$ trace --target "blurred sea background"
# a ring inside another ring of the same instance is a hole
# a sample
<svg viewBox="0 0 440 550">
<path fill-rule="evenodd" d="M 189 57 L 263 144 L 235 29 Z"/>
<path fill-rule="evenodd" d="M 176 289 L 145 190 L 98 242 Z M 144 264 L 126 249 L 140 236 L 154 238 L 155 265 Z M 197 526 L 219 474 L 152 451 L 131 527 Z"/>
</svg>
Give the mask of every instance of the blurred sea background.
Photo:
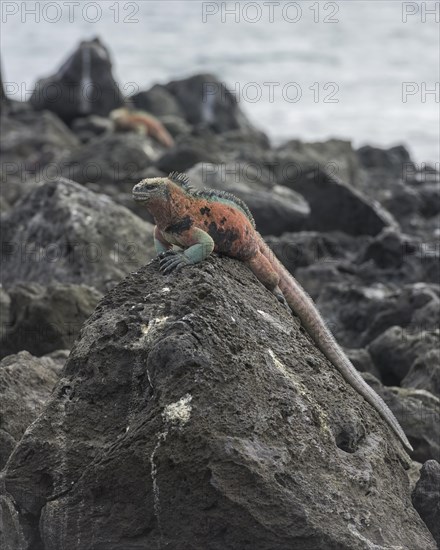
<svg viewBox="0 0 440 550">
<path fill-rule="evenodd" d="M 422 5 L 431 9 L 435 2 L 363 1 L 319 2 L 260 2 L 258 9 L 255 2 L 206 2 L 179 0 L 175 1 L 107 2 L 83 2 L 77 6 L 62 2 L 39 2 L 39 22 L 32 12 L 34 2 L 3 2 L 1 39 L 3 78 L 14 99 L 28 99 L 37 79 L 53 73 L 76 47 L 79 41 L 99 36 L 111 50 L 115 76 L 126 94 L 148 89 L 152 85 L 202 72 L 213 73 L 235 92 L 242 108 L 256 126 L 267 132 L 275 144 L 294 138 L 311 141 L 324 140 L 331 137 L 350 139 L 356 147 L 366 144 L 388 147 L 403 143 L 419 164 L 439 162 L 440 139 L 439 130 L 440 34 L 436 16 L 427 13 L 423 22 Z M 415 93 L 403 98 L 404 83 L 411 83 L 408 88 Z M 437 94 L 423 95 L 423 89 L 434 90 L 437 85 Z"/>
</svg>

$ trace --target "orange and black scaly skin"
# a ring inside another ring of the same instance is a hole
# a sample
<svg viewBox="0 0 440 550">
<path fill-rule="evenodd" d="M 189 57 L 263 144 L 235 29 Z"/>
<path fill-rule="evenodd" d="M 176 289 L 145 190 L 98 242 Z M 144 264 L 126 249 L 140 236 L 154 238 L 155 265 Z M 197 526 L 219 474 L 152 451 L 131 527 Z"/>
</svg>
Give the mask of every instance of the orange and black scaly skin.
<svg viewBox="0 0 440 550">
<path fill-rule="evenodd" d="M 185 245 L 192 241 L 193 230 L 197 228 L 209 234 L 214 242 L 214 251 L 223 254 L 242 260 L 246 260 L 253 256 L 258 248 L 254 238 L 255 231 L 250 220 L 237 207 L 204 197 L 192 196 L 173 184 L 168 188 L 169 192 L 170 214 L 169 218 L 158 223 L 158 226 L 166 241 L 167 236 Z"/>
<path fill-rule="evenodd" d="M 184 265 L 200 263 L 213 251 L 239 259 L 249 266 L 259 280 L 274 293 L 278 300 L 288 307 L 296 314 L 316 345 L 338 370 L 344 378 L 383 418 L 408 450 L 412 448 L 397 420 L 380 396 L 363 380 L 329 330 L 312 300 L 297 281 L 277 259 L 257 231 L 251 214 L 244 203 L 230 194 L 213 190 L 192 190 L 186 175 L 173 173 L 167 178 L 152 178 L 144 180 L 134 187 L 133 196 L 136 201 L 144 204 L 155 218 L 156 224 L 154 235 L 156 248 L 161 258 L 160 263 L 161 272 L 165 274 L 181 269 Z M 173 245 L 179 246 L 184 252 L 173 251 Z"/>
<path fill-rule="evenodd" d="M 156 221 L 155 238 L 157 251 L 171 255 L 176 253 L 172 249 L 173 244 L 185 249 L 184 255 L 173 259 L 161 258 L 161 272 L 168 273 L 188 263 L 196 263 L 202 261 L 213 251 L 235 258 L 246 263 L 265 286 L 274 292 L 278 299 L 284 303 L 284 298 L 278 288 L 280 277 L 267 257 L 268 248 L 255 228 L 255 223 L 250 212 L 245 204 L 237 198 L 225 192 L 207 189 L 203 190 L 195 190 L 190 187 L 186 177 L 178 174 L 172 174 L 167 178 L 155 178 L 144 180 L 134 187 L 133 194 L 136 201 L 143 202 Z"/>
<path fill-rule="evenodd" d="M 161 121 L 146 112 L 140 111 L 132 111 L 126 108 L 120 108 L 111 112 L 110 117 L 114 122 L 116 130 L 125 131 L 129 131 L 131 130 L 138 131 L 153 138 L 166 147 L 172 147 L 174 144 L 174 140 Z"/>
</svg>

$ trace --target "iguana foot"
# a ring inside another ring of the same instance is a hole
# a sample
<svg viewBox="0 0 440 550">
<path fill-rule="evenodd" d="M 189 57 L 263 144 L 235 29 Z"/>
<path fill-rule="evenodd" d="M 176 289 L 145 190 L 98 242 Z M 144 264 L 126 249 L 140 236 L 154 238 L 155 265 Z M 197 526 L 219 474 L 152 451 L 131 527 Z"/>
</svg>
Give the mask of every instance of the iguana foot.
<svg viewBox="0 0 440 550">
<path fill-rule="evenodd" d="M 159 260 L 161 273 L 165 275 L 170 273 L 173 271 L 178 271 L 184 266 L 189 264 L 189 261 L 185 255 L 181 252 L 170 250 L 159 255 L 160 261 Z"/>
<path fill-rule="evenodd" d="M 273 290 L 273 293 L 277 299 L 284 307 L 290 311 L 291 311 L 291 309 L 286 300 L 281 290 L 277 287 Z"/>
</svg>

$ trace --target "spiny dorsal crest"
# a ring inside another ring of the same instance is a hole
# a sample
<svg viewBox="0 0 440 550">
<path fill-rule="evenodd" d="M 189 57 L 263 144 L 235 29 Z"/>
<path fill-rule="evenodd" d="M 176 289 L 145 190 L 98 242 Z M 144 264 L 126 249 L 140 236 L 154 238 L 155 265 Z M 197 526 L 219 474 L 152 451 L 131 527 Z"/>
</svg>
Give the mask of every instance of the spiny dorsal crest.
<svg viewBox="0 0 440 550">
<path fill-rule="evenodd" d="M 248 218 L 255 228 L 255 221 L 247 205 L 240 199 L 234 195 L 226 191 L 206 188 L 202 189 L 195 189 L 191 186 L 188 175 L 174 171 L 169 174 L 168 179 L 181 186 L 189 193 L 194 196 L 207 198 L 212 200 L 219 199 L 225 199 L 235 204 Z"/>
<path fill-rule="evenodd" d="M 207 188 L 196 190 L 192 192 L 193 195 L 210 199 L 215 201 L 217 199 L 223 199 L 233 203 L 243 212 L 250 221 L 254 229 L 256 226 L 253 216 L 245 202 L 240 199 L 234 195 L 226 191 Z"/>
<path fill-rule="evenodd" d="M 169 174 L 168 179 L 181 186 L 186 188 L 190 187 L 190 183 L 189 178 L 187 174 L 176 172 L 178 171 L 174 171 Z"/>
</svg>

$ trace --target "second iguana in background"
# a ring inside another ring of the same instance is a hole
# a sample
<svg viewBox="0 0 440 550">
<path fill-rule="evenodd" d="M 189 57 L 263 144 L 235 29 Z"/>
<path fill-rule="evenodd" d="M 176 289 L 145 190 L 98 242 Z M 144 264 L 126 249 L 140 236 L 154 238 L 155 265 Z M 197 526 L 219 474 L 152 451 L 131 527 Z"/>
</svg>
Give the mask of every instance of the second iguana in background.
<svg viewBox="0 0 440 550">
<path fill-rule="evenodd" d="M 363 380 L 330 332 L 312 300 L 296 280 L 277 259 L 256 229 L 254 220 L 247 206 L 238 198 L 223 191 L 208 189 L 196 190 L 191 187 L 185 174 L 171 173 L 168 177 L 144 179 L 133 188 L 133 197 L 135 201 L 144 205 L 150 211 L 156 222 L 154 233 L 155 246 L 160 258 L 160 271 L 165 274 L 178 270 L 187 265 L 199 263 L 208 257 L 213 251 L 233 257 L 245 263 L 262 283 L 275 295 L 280 302 L 288 306 L 299 318 L 302 324 L 317 346 L 332 363 L 351 386 L 372 405 L 393 430 L 407 450 L 413 450 L 396 418 L 380 396 Z M 184 250 L 173 250 L 173 244 Z"/>
</svg>

